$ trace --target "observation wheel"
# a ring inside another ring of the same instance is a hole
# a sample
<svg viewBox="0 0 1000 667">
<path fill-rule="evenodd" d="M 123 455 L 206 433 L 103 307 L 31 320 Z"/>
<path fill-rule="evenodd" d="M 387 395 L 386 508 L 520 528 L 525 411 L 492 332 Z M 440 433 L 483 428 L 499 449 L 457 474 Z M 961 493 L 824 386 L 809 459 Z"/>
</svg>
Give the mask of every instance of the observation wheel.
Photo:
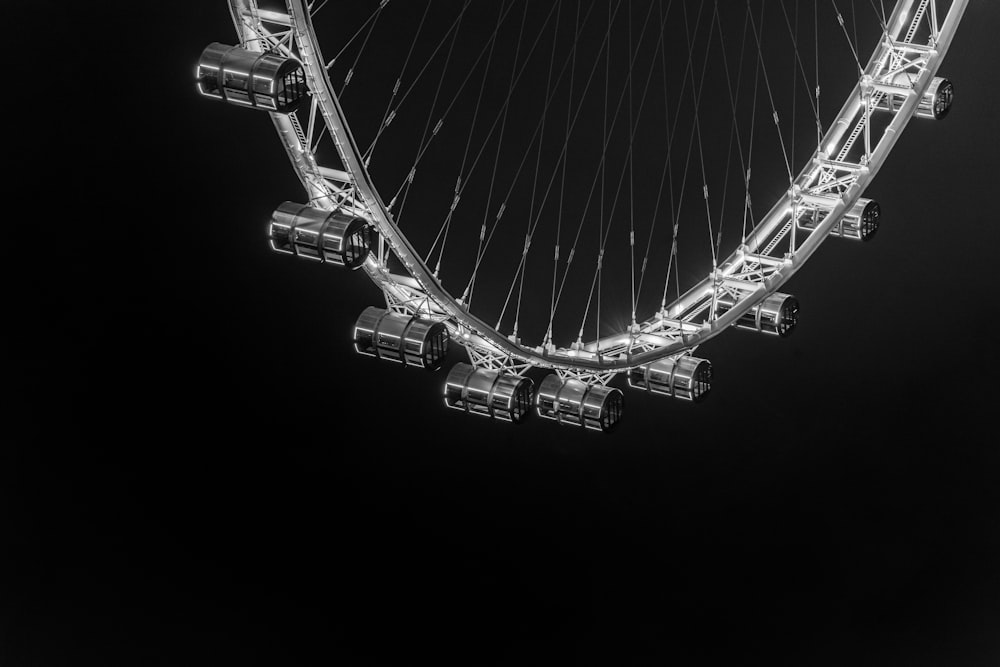
<svg viewBox="0 0 1000 667">
<path fill-rule="evenodd" d="M 621 374 L 634 389 L 698 402 L 711 391 L 712 363 L 694 355 L 700 345 L 733 327 L 784 338 L 796 328 L 800 304 L 782 288 L 828 237 L 865 243 L 875 236 L 883 215 L 877 202 L 864 196 L 910 119 L 943 120 L 954 98 L 952 82 L 937 75 L 969 0 L 819 0 L 796 2 L 530 0 L 391 2 L 229 0 L 238 43 L 207 46 L 196 68 L 197 88 L 204 96 L 268 112 L 305 191 L 302 201 L 278 204 L 267 229 L 276 252 L 365 272 L 384 295 L 385 305 L 365 309 L 354 325 L 355 350 L 363 354 L 432 370 L 441 367 L 450 344 L 463 346 L 470 360 L 450 368 L 442 390 L 448 407 L 516 423 L 533 413 L 560 423 L 609 432 L 623 416 L 623 391 L 610 382 Z"/>
</svg>

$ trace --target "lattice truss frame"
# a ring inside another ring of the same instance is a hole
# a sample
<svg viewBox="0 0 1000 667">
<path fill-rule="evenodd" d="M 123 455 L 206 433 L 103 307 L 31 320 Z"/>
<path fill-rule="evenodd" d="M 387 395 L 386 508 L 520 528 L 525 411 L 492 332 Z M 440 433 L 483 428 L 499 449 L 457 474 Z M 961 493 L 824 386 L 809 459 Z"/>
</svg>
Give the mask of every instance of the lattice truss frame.
<svg viewBox="0 0 1000 667">
<path fill-rule="evenodd" d="M 243 47 L 255 51 L 272 51 L 304 62 L 311 99 L 302 119 L 298 112 L 270 115 L 309 198 L 309 205 L 329 210 L 340 208 L 366 219 L 378 233 L 377 249 L 363 267 L 384 293 L 387 306 L 394 311 L 445 321 L 453 340 L 465 347 L 472 365 L 519 375 L 534 367 L 554 369 L 561 377 L 604 385 L 618 373 L 660 360 L 679 358 L 732 325 L 785 283 L 852 210 L 910 118 L 917 113 L 969 0 L 953 0 L 942 22 L 934 0 L 900 0 L 884 26 L 883 36 L 834 123 L 830 124 L 810 162 L 790 183 L 787 193 L 747 235 L 734 253 L 714 267 L 710 275 L 647 320 L 632 324 L 626 331 L 587 343 L 579 341 L 560 348 L 548 341 L 535 348 L 523 346 L 515 336 L 504 336 L 474 316 L 443 288 L 392 222 L 391 205 L 384 205 L 374 189 L 326 73 L 330 65 L 322 62 L 309 16 L 313 6 L 302 0 L 287 0 L 288 14 L 258 9 L 256 0 L 230 0 L 230 7 Z M 341 163 L 335 167 L 318 164 L 316 150 L 325 133 L 333 137 Z M 891 111 L 894 119 L 879 133 L 870 122 L 875 111 Z M 387 260 L 391 252 L 410 275 L 391 274 Z M 912 40 L 922 26 L 930 36 L 927 44 L 915 44 Z"/>
</svg>

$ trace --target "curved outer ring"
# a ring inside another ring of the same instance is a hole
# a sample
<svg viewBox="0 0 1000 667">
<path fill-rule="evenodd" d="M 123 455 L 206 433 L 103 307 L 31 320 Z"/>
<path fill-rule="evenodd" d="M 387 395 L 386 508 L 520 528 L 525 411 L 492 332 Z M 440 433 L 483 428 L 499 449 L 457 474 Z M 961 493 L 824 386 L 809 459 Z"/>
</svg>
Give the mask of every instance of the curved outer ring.
<svg viewBox="0 0 1000 667">
<path fill-rule="evenodd" d="M 756 290 L 718 318 L 690 328 L 676 340 L 642 352 L 580 358 L 578 350 L 530 348 L 509 339 L 469 311 L 447 292 L 395 224 L 369 176 L 329 79 L 305 0 L 287 0 L 289 17 L 313 96 L 328 128 L 343 163 L 370 212 L 373 223 L 416 283 L 409 286 L 370 256 L 363 266 L 376 285 L 404 300 L 411 299 L 414 286 L 435 304 L 435 310 L 455 322 L 468 343 L 538 367 L 589 373 L 622 371 L 682 353 L 715 337 L 787 281 L 813 253 L 855 203 L 881 167 L 903 129 L 915 113 L 951 43 L 969 0 L 954 0 L 940 29 L 938 41 L 929 54 L 918 83 L 896 114 L 853 183 L 823 221 L 795 251 L 784 258 L 781 268 L 757 284 Z M 793 203 L 790 195 L 779 200 L 746 239 L 745 246 L 728 257 L 715 272 L 693 287 L 664 311 L 640 324 L 642 334 L 660 330 L 664 318 L 674 317 L 715 291 L 718 277 L 727 277 L 743 264 L 744 253 L 757 251 L 756 238 L 767 238 L 784 220 L 784 215 Z M 313 156 L 300 146 L 288 117 L 271 113 L 298 176 L 313 199 L 328 200 L 329 196 Z M 860 80 L 823 138 L 822 146 L 838 145 L 862 107 L 862 84 Z M 241 14 L 259 21 L 255 0 L 230 0 L 235 22 L 245 41 L 258 37 L 238 19 Z M 899 0 L 888 22 L 892 39 L 897 39 L 916 0 Z M 793 181 L 797 185 L 808 183 L 822 155 L 817 153 Z M 609 349 L 629 331 L 583 345 L 583 350 Z M 889 49 L 881 41 L 864 71 L 868 74 Z"/>
</svg>

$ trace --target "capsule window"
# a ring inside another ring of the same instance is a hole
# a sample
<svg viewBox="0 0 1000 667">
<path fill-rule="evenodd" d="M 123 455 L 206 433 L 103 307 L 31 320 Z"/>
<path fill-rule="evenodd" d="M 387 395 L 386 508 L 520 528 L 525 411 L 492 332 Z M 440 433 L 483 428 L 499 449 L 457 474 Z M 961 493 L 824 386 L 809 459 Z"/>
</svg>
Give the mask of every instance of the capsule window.
<svg viewBox="0 0 1000 667">
<path fill-rule="evenodd" d="M 277 84 L 276 97 L 279 105 L 284 106 L 289 106 L 294 105 L 306 94 L 306 86 L 304 72 L 301 68 L 297 68 L 287 73 Z"/>
<path fill-rule="evenodd" d="M 251 104 L 247 90 L 248 75 L 244 72 L 229 70 L 223 70 L 223 87 L 227 100 L 233 102 L 243 104 Z"/>
<path fill-rule="evenodd" d="M 351 266 L 357 265 L 367 257 L 369 250 L 369 242 L 368 238 L 367 227 L 362 227 L 348 236 L 344 241 L 344 247 L 343 251 L 344 263 Z"/>
<path fill-rule="evenodd" d="M 530 412 L 531 404 L 532 400 L 530 384 L 525 383 L 524 390 L 515 392 L 513 410 L 513 421 L 518 422 L 524 419 Z"/>
<path fill-rule="evenodd" d="M 425 351 L 424 362 L 425 366 L 434 366 L 442 362 L 446 355 L 449 336 L 446 328 L 442 325 L 437 328 L 429 336 Z"/>
<path fill-rule="evenodd" d="M 604 410 L 601 419 L 602 430 L 607 431 L 615 427 L 619 422 L 621 418 L 623 410 L 623 395 L 619 392 L 613 392 L 608 398 L 605 403 Z"/>
<path fill-rule="evenodd" d="M 711 391 L 712 369 L 710 364 L 706 362 L 699 365 L 694 375 L 693 399 L 697 401 L 705 397 Z"/>
</svg>

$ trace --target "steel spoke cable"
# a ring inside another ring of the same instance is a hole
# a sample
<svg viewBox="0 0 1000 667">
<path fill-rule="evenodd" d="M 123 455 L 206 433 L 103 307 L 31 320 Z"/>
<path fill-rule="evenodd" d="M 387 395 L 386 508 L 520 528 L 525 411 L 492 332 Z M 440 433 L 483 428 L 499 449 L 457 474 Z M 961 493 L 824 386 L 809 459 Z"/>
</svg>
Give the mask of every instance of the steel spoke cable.
<svg viewBox="0 0 1000 667">
<path fill-rule="evenodd" d="M 703 185 L 703 190 L 706 213 L 706 219 L 709 235 L 709 243 L 712 254 L 713 272 L 717 266 L 717 260 L 712 223 L 707 180 L 707 172 L 705 164 L 702 136 L 700 128 L 699 107 L 700 96 L 694 103 L 694 127 L 697 140 Z M 703 88 L 712 46 L 712 33 L 710 24 L 701 82 L 698 87 Z M 690 46 L 691 37 L 687 19 L 686 4 L 684 13 L 686 37 Z"/>
<path fill-rule="evenodd" d="M 471 0 L 466 0 L 459 15 L 457 28 L 452 34 L 452 38 L 439 79 L 419 144 L 418 162 L 430 141 L 427 137 L 438 101 L 443 84 L 448 72 L 453 53 L 455 43 L 460 33 L 462 18 Z M 399 208 L 395 216 L 395 220 L 397 227 L 401 224 L 401 220 L 406 201 L 416 173 L 416 162 L 406 178 L 407 185 Z M 434 133 L 436 135 L 444 121 L 442 120 L 435 126 Z"/>
<path fill-rule="evenodd" d="M 389 0 L 383 0 L 378 7 L 361 28 L 350 41 L 353 41 L 356 36 L 368 25 L 364 39 L 346 75 L 337 97 L 342 97 L 353 76 L 356 67 L 368 43 L 384 7 Z M 327 70 L 331 66 L 344 50 L 348 47 L 345 45 L 337 55 L 328 65 Z"/>
<path fill-rule="evenodd" d="M 670 182 L 670 213 L 673 214 L 673 202 L 672 171 L 670 167 L 670 159 L 674 129 L 676 129 L 676 120 L 672 125 L 670 117 L 666 59 L 666 49 L 664 45 L 664 37 L 665 17 L 662 6 L 662 0 L 658 1 L 658 9 L 660 20 L 659 51 L 663 78 L 664 110 L 665 115 L 664 127 L 670 128 L 667 138 L 667 143 L 657 196 L 652 215 L 650 228 L 640 274 L 640 278 L 637 293 L 637 299 L 641 297 L 649 256 L 652 246 L 652 241 L 659 215 L 659 210 L 666 180 Z M 686 72 L 680 93 L 682 97 L 686 85 L 687 77 Z M 666 14 L 668 15 L 673 2 L 669 1 Z M 668 274 L 670 269 L 670 265 L 668 260 Z"/>
<path fill-rule="evenodd" d="M 471 174 L 486 148 L 496 126 L 504 117 L 513 95 L 512 89 L 508 93 L 491 127 L 469 172 Z M 525 71 L 528 63 L 536 48 L 544 30 L 552 16 L 552 9 L 543 23 L 538 35 L 537 35 L 521 68 L 517 72 L 514 82 L 515 89 Z M 474 63 L 473 68 L 466 77 L 451 103 L 442 115 L 442 124 L 444 119 L 450 112 L 458 100 L 459 95 L 464 87 L 468 82 L 475 67 Z M 418 157 L 418 162 L 426 150 L 426 145 Z M 462 185 L 463 192 L 468 182 L 466 178 Z M 486 51 L 485 47 L 480 54 L 480 58 Z M 397 195 L 402 189 L 402 185 L 397 192 Z M 461 191 L 457 194 L 461 195 Z"/>
<path fill-rule="evenodd" d="M 421 69 L 400 98 L 394 111 L 397 111 L 402 105 L 418 83 L 440 50 L 448 40 L 452 33 L 457 27 L 468 5 L 463 5 L 463 9 L 454 20 L 425 62 Z M 480 56 L 485 52 L 485 44 Z"/>
<path fill-rule="evenodd" d="M 356 67 L 368 44 L 382 10 L 383 3 L 376 12 L 375 17 L 367 31 L 364 39 L 346 75 L 343 83 L 339 92 L 338 97 L 342 98 L 346 89 L 353 77 Z"/>
<path fill-rule="evenodd" d="M 796 19 L 794 33 L 784 4 L 784 0 L 781 0 L 780 4 L 793 46 L 796 62 L 806 89 L 810 88 L 798 45 L 798 13 L 799 5 L 795 4 L 795 11 Z M 810 95 L 808 98 L 813 111 L 817 128 L 818 134 L 822 135 L 822 126 L 818 106 L 818 99 L 815 103 Z M 795 97 L 794 89 L 796 86 L 796 80 L 793 73 L 793 105 Z M 818 72 L 817 74 L 817 88 L 818 86 Z M 794 143 L 794 132 L 793 134 L 793 145 Z M 794 147 L 792 151 L 794 157 Z"/>
<path fill-rule="evenodd" d="M 444 252 L 454 213 L 461 195 L 463 179 L 468 156 L 477 123 L 482 100 L 491 66 L 496 43 L 496 39 L 491 39 L 488 57 L 483 72 L 473 116 L 456 181 L 454 198 L 448 213 L 428 253 L 428 258 L 432 255 L 439 239 L 441 239 L 441 246 L 438 254 L 438 258 L 434 273 L 435 277 L 438 277 Z M 505 2 L 501 2 L 497 19 L 497 30 L 502 19 Z"/>
<path fill-rule="evenodd" d="M 460 190 L 456 199 L 460 199 L 462 194 L 470 181 L 469 177 L 475 169 L 484 153 L 495 130 L 497 125 L 501 120 L 503 116 L 503 112 L 508 106 L 512 98 L 512 94 L 508 94 L 486 136 L 468 172 L 468 176 L 464 179 Z M 489 244 L 500 218 L 504 210 L 505 203 L 510 196 L 518 180 L 528 156 L 528 152 L 524 152 L 515 174 L 515 177 L 506 194 L 503 204 L 489 236 L 485 239 L 484 253 Z M 547 18 L 539 34 L 536 39 L 527 58 L 518 72 L 515 87 L 523 74 L 527 68 L 528 62 L 548 21 Z M 571 59 L 568 57 L 561 67 L 556 83 L 557 89 Z M 538 135 L 541 123 L 539 122 L 528 144 L 529 151 L 534 142 L 536 136 Z M 597 0 L 592 0 L 590 7 L 587 14 L 584 18 L 583 23 L 586 24 L 591 12 Z M 581 26 L 576 35 L 573 47 L 573 53 L 575 54 L 579 41 Z M 474 268 L 473 275 L 478 270 L 481 257 L 479 257 Z M 546 102 L 546 106 L 552 102 L 552 95 Z M 450 209 L 448 216 L 454 215 L 454 209 Z M 579 108 L 577 114 L 574 118 L 574 124 L 579 114 Z M 481 231 L 482 235 L 485 231 L 485 223 Z M 551 10 L 550 9 L 549 19 L 552 15 Z M 564 151 L 561 155 L 565 155 L 565 145 Z M 590 81 L 588 80 L 588 88 Z"/>
<path fill-rule="evenodd" d="M 521 262 L 519 269 L 520 273 L 520 283 L 518 289 L 518 296 L 512 333 L 516 338 L 518 331 L 519 319 L 523 294 L 524 279 L 526 274 L 526 264 L 527 254 L 531 244 L 531 240 L 534 229 L 532 222 L 534 215 L 541 156 L 543 147 L 548 104 L 546 104 L 542 114 L 541 127 L 537 148 L 533 184 Z M 547 74 L 545 100 L 549 98 L 551 89 L 552 75 L 558 38 L 558 25 L 561 14 L 561 0 L 557 4 L 557 9 L 553 41 Z M 509 294 L 498 319 L 497 327 L 498 329 L 511 294 Z M 539 213 L 540 218 L 542 209 L 540 206 Z"/>
<path fill-rule="evenodd" d="M 634 215 L 634 177 L 633 142 L 635 131 L 635 122 L 633 118 L 633 103 L 632 80 L 629 76 L 628 83 L 629 104 L 628 108 L 630 135 L 628 157 L 629 181 L 629 216 L 630 248 L 630 271 L 631 293 L 631 325 L 635 327 L 636 301 L 635 268 L 634 246 L 635 242 Z M 632 51 L 632 35 L 631 2 L 628 13 L 628 47 L 630 54 Z M 652 75 L 652 65 L 648 74 Z"/>
<path fill-rule="evenodd" d="M 741 178 L 746 179 L 746 166 L 740 134 L 737 112 L 738 103 L 742 86 L 743 67 L 749 24 L 749 17 L 745 17 L 739 55 L 739 65 L 736 78 L 736 93 L 734 97 L 732 80 L 725 48 L 726 41 L 724 36 L 721 18 L 718 12 L 718 0 L 715 1 L 715 10 L 716 24 L 718 28 L 720 42 L 722 46 L 722 56 L 733 123 L 730 129 L 726 165 L 731 163 L 734 138 L 739 158 Z M 716 254 L 720 253 L 723 227 L 726 219 L 725 212 L 730 174 L 731 170 L 727 167 L 724 180 L 721 208 L 719 216 L 719 227 L 716 243 Z"/>
<path fill-rule="evenodd" d="M 377 21 L 378 16 L 386 5 L 388 4 L 389 0 L 382 0 L 379 5 L 368 18 L 346 42 L 337 54 L 325 65 L 325 69 L 329 70 L 333 65 L 361 33 L 365 31 L 372 22 Z M 322 2 L 325 6 L 326 1 Z M 315 15 L 316 11 L 311 14 Z"/>
<path fill-rule="evenodd" d="M 443 126 L 444 122 L 459 99 L 461 94 L 471 77 L 483 55 L 488 51 L 485 45 L 476 61 L 470 69 L 448 106 L 442 114 L 439 121 L 438 130 Z M 418 166 L 430 144 L 438 134 L 432 131 L 432 136 L 420 150 L 413 164 L 414 169 Z M 502 117 L 503 109 L 506 109 L 510 99 L 510 94 L 501 106 L 501 110 L 498 114 L 487 138 L 492 135 L 493 130 Z M 388 207 L 391 209 L 396 199 L 407 185 L 405 177 L 403 182 L 397 190 Z M 519 82 L 521 76 L 526 68 L 525 64 L 518 73 L 517 79 Z M 514 7 L 512 3 L 510 7 Z"/>
<path fill-rule="evenodd" d="M 607 163 L 605 157 L 609 139 L 607 129 L 607 113 L 608 91 L 610 72 L 610 59 L 612 43 L 610 40 L 605 51 L 605 68 L 603 104 L 603 135 L 604 149 L 602 153 L 601 167 L 600 208 L 598 219 L 598 238 L 601 242 L 597 263 L 597 286 L 598 294 L 597 315 L 595 319 L 596 333 L 595 339 L 600 340 L 600 314 L 602 277 L 604 246 L 602 237 L 605 218 L 606 173 Z M 609 3 L 608 7 L 609 27 L 613 27 L 613 22 L 611 18 L 611 7 Z M 627 2 L 628 7 L 632 4 Z"/>
<path fill-rule="evenodd" d="M 821 89 L 819 81 L 820 73 L 820 65 L 819 56 L 820 50 L 819 46 L 820 42 L 819 37 L 819 0 L 814 0 L 814 40 L 815 84 L 815 105 L 817 118 L 821 120 L 821 106 L 820 101 L 821 93 Z M 822 153 L 822 137 L 823 135 L 821 126 L 817 126 L 817 153 Z"/>
<path fill-rule="evenodd" d="M 594 173 L 594 178 L 585 204 L 584 213 L 580 217 L 572 246 L 568 255 L 560 286 L 556 294 L 547 329 L 550 336 L 555 315 L 563 293 L 570 268 L 572 264 L 585 220 L 593 199 L 594 190 L 600 175 L 600 163 Z M 565 159 L 568 148 L 569 138 L 582 110 L 587 95 L 598 67 L 601 54 L 610 37 L 610 20 L 609 25 L 605 33 L 601 47 L 596 56 L 571 124 L 566 134 L 566 138 L 561 153 L 561 159 Z M 614 10 L 615 17 L 620 9 L 621 0 L 619 1 Z M 554 178 L 554 173 L 548 187 L 551 188 Z M 555 256 L 558 262 L 558 249 Z M 600 162 L 604 161 L 603 154 Z M 606 144 L 603 149 L 606 151 Z"/>
<path fill-rule="evenodd" d="M 888 26 L 887 26 L 884 8 L 884 4 L 882 4 L 882 0 L 880 0 L 881 8 L 881 14 L 879 9 L 880 8 L 876 6 L 874 0 L 869 0 L 872 8 L 880 22 L 883 33 L 887 32 Z"/>
<path fill-rule="evenodd" d="M 571 133 L 577 122 L 583 107 L 583 103 L 589 90 L 590 86 L 593 81 L 593 77 L 596 72 L 598 64 L 598 60 L 595 59 L 595 63 L 591 70 L 575 114 L 573 120 L 570 130 Z M 527 154 L 525 153 L 518 168 L 513 182 L 508 190 L 505 200 L 509 197 L 516 185 L 519 176 L 526 160 Z M 500 213 L 498 216 L 494 223 L 489 235 L 486 239 L 485 244 L 483 247 L 483 254 L 484 254 L 490 243 L 500 220 Z M 473 271 L 473 276 L 470 280 L 470 284 L 475 280 L 475 276 L 478 271 L 483 255 L 480 255 L 477 259 L 477 261 Z M 610 28 L 606 32 L 601 48 L 598 52 L 598 59 L 604 47 L 610 36 Z M 561 158 L 564 159 L 567 151 L 567 144 L 564 144 L 561 154 Z M 564 64 L 559 77 L 560 80 L 569 61 L 567 58 L 567 62 Z M 529 143 L 529 147 L 533 142 L 534 137 L 538 132 L 540 127 L 536 126 L 535 133 Z M 617 15 L 617 12 L 620 7 L 622 0 L 618 0 L 615 12 Z M 584 24 L 586 24 L 588 17 L 589 19 L 590 10 L 588 10 L 588 14 L 584 18 Z M 474 170 L 475 162 L 478 162 L 479 157 L 478 156 L 472 167 Z M 592 2 L 590 7 L 592 9 L 596 2 Z M 505 101 L 505 107 L 509 102 L 509 97 L 506 103 Z M 576 40 L 579 41 L 579 33 Z M 576 44 L 574 44 L 574 48 L 576 48 Z M 483 153 L 481 149 L 480 154 Z"/>
<path fill-rule="evenodd" d="M 794 14 L 794 32 L 792 36 L 793 48 L 795 58 L 793 59 L 792 68 L 791 103 L 791 130 L 790 147 L 791 159 L 794 167 L 795 157 L 795 138 L 796 116 L 796 98 L 797 86 L 796 67 L 798 60 L 798 51 L 797 47 L 798 35 L 799 17 L 798 4 L 796 4 Z M 788 20 L 787 13 L 784 12 L 784 2 L 781 0 L 781 5 L 787 24 Z"/>
<path fill-rule="evenodd" d="M 853 33 L 855 50 L 856 52 L 859 48 L 859 41 L 857 31 L 857 15 L 855 3 L 855 0 L 851 0 L 851 16 Z"/>
<path fill-rule="evenodd" d="M 760 35 L 756 24 L 751 14 L 751 26 L 753 30 L 759 56 L 765 84 L 772 111 L 772 115 L 785 163 L 786 169 L 790 185 L 794 179 L 791 168 L 780 127 L 778 114 L 776 108 L 772 91 L 767 73 L 766 65 L 764 62 L 760 40 Z M 760 30 L 763 31 L 764 13 L 764 5 L 762 2 L 761 15 L 761 25 Z"/>
<path fill-rule="evenodd" d="M 542 345 L 552 345 L 552 330 L 551 326 L 556 306 L 556 289 L 562 227 L 563 208 L 565 197 L 565 187 L 566 173 L 568 161 L 568 153 L 562 161 L 559 199 L 553 257 L 552 286 L 550 301 L 550 315 L 544 340 Z M 576 62 L 576 45 L 575 42 L 572 54 L 571 74 L 568 88 L 566 118 L 566 130 L 564 140 L 564 145 L 568 145 L 570 134 L 570 122 L 572 114 L 573 90 Z M 577 32 L 579 32 L 579 12 L 580 4 L 577 2 L 575 25 Z"/>
<path fill-rule="evenodd" d="M 676 286 L 679 297 L 680 293 L 679 274 L 679 266 L 677 262 L 679 222 L 684 200 L 695 136 L 693 131 L 689 137 L 689 141 L 676 209 L 673 213 L 673 221 L 671 255 L 668 265 L 662 300 L 665 305 L 669 279 L 670 266 L 674 267 L 678 282 Z M 702 73 L 699 79 L 700 84 L 696 85 L 693 65 L 694 49 L 697 39 L 688 39 L 688 69 L 692 78 L 692 97 L 695 114 L 703 90 L 708 61 L 706 57 Z M 695 36 L 697 37 L 703 5 L 700 5 L 694 28 Z M 690 30 L 687 23 L 685 18 L 685 30 Z"/>
<path fill-rule="evenodd" d="M 442 235 L 446 236 L 458 202 L 468 182 L 468 177 L 474 170 L 486 148 L 493 133 L 502 116 L 504 110 L 510 102 L 511 97 L 509 94 L 505 99 L 493 121 L 468 173 L 465 173 L 465 166 L 475 127 L 475 121 L 470 128 L 462 163 L 457 179 L 456 190 L 451 206 L 440 226 L 434 241 L 428 254 L 433 253 L 434 248 Z M 477 117 L 483 93 L 491 67 L 494 52 L 501 25 L 506 19 L 514 4 L 513 0 L 504 10 L 505 3 L 501 3 L 500 18 L 490 38 L 479 54 L 442 117 L 446 118 L 458 100 L 462 92 L 481 61 L 484 54 L 489 53 L 480 86 L 480 90 L 477 99 Z M 526 68 L 525 63 L 518 74 L 518 80 Z M 440 254 L 437 268 L 440 268 Z"/>
<path fill-rule="evenodd" d="M 747 224 L 748 220 L 753 227 L 756 241 L 756 224 L 753 218 L 752 203 L 750 188 L 750 183 L 752 175 L 752 163 L 758 103 L 759 84 L 762 65 L 759 50 L 755 70 L 753 95 L 751 107 L 751 123 L 745 177 L 745 189 L 742 238 L 745 244 L 747 237 Z M 748 2 L 748 17 L 750 16 L 751 10 Z M 763 3 L 761 9 L 763 14 Z"/>
<path fill-rule="evenodd" d="M 377 142 L 391 121 L 390 113 L 393 111 L 393 105 L 401 85 L 402 79 L 410 62 L 416 45 L 422 32 L 426 19 L 434 0 L 428 0 L 404 61 L 393 87 L 392 94 L 387 104 L 377 132 L 368 148 L 364 153 L 363 160 L 367 166 Z"/>
<path fill-rule="evenodd" d="M 315 17 L 318 12 L 327 4 L 329 0 L 322 0 L 319 2 L 319 6 L 316 6 L 316 2 L 309 3 L 308 10 L 311 17 Z"/>
<path fill-rule="evenodd" d="M 534 217 L 530 234 L 533 236 L 541 217 L 541 208 L 543 208 L 551 191 L 555 178 L 554 172 L 548 184 L 538 215 Z M 650 71 L 647 77 L 644 88 L 642 101 L 640 104 L 640 114 L 641 112 L 642 104 L 644 104 L 645 98 L 648 91 L 650 81 L 653 67 L 651 66 Z M 612 125 L 612 130 L 620 112 L 625 93 L 625 89 L 623 87 L 622 95 L 619 99 Z M 648 26 L 649 20 L 652 13 L 652 3 L 650 6 L 650 10 L 647 14 L 642 33 L 640 36 L 640 44 Z M 628 78 L 631 79 L 631 66 L 634 65 L 635 59 L 634 55 L 630 61 L 630 68 Z M 621 180 L 624 176 L 626 170 L 623 169 L 619 183 L 619 192 L 620 190 L 622 181 Z M 600 173 L 600 167 L 595 172 L 595 178 L 594 183 L 596 183 L 597 178 Z M 633 128 L 630 137 L 630 142 L 635 133 Z M 574 247 L 571 251 L 571 256 L 575 251 L 575 243 Z M 585 213 L 581 220 L 586 217 L 586 208 Z M 593 186 L 590 193 L 593 194 Z M 579 235 L 579 227 L 578 229 L 578 237 Z M 581 98 L 581 105 L 583 101 Z M 568 135 L 567 137 L 567 143 L 568 141 Z M 609 140 L 610 142 L 610 135 Z M 588 204 L 589 206 L 589 199 Z M 551 319 L 550 324 L 551 326 Z"/>
<path fill-rule="evenodd" d="M 595 171 L 583 213 L 580 217 L 573 243 L 570 250 L 560 285 L 556 295 L 554 306 L 551 311 L 547 331 L 551 332 L 555 315 L 563 293 L 568 275 L 588 212 L 593 199 L 594 191 L 601 172 L 601 168 L 605 159 L 607 146 L 605 142 L 600 163 Z M 599 65 L 599 59 L 604 48 L 609 43 L 612 19 L 608 25 L 601 48 L 596 56 L 574 117 L 572 125 L 567 133 L 561 155 L 564 159 L 567 152 L 569 136 L 578 119 L 595 73 Z M 616 17 L 621 5 L 620 0 L 613 11 Z M 554 176 L 550 180 L 549 189 L 554 181 Z M 619 111 L 621 107 L 621 97 L 618 106 Z M 628 75 L 631 76 L 631 67 Z M 615 117 L 617 119 L 617 109 Z M 582 339 L 582 330 L 580 335 Z"/>
<path fill-rule="evenodd" d="M 843 17 L 836 4 L 836 0 L 830 0 L 834 8 L 838 22 L 840 25 L 850 48 L 858 69 L 859 75 L 863 74 L 863 69 L 858 56 L 857 52 L 849 34 Z"/>
<path fill-rule="evenodd" d="M 478 268 L 482 258 L 485 233 L 493 195 L 506 126 L 510 104 L 505 104 L 503 111 L 497 148 L 494 160 L 490 183 L 479 240 L 479 244 L 475 268 L 468 284 L 461 298 L 467 308 L 471 307 L 471 300 Z M 516 83 L 517 67 L 529 5 L 525 2 L 514 55 L 510 82 L 508 88 L 507 99 L 511 99 Z M 498 221 L 505 207 L 501 206 L 498 212 Z M 531 58 L 529 53 L 526 63 Z"/>
<path fill-rule="evenodd" d="M 581 324 L 578 340 L 582 340 L 582 334 L 586 320 L 589 315 L 589 311 L 594 294 L 595 286 L 598 282 L 598 277 L 603 259 L 604 247 L 607 237 L 607 232 L 605 232 L 601 245 L 598 256 L 597 264 L 588 297 L 587 304 Z M 693 61 L 693 51 L 696 40 L 688 40 L 689 47 L 688 58 L 689 66 Z M 703 4 L 699 9 L 695 25 L 695 30 L 696 34 L 702 14 Z M 685 174 L 684 179 L 686 182 L 687 172 L 693 143 L 689 143 L 688 158 L 688 164 L 685 168 Z M 700 99 L 701 88 L 695 96 Z M 701 80 L 704 84 L 704 71 Z M 614 120 L 617 120 L 617 109 Z M 607 229 L 610 230 L 611 220 Z M 694 83 L 692 80 L 692 89 L 694 89 Z M 619 110 L 621 105 L 621 100 L 619 100 Z M 707 70 L 707 57 L 705 67 Z M 683 185 L 682 187 L 682 199 L 683 197 Z M 599 322 L 599 310 L 598 312 L 598 324 Z M 601 338 L 598 333 L 598 340 Z M 631 76 L 631 66 L 629 75 Z M 604 146 L 606 152 L 607 145 Z"/>
</svg>

